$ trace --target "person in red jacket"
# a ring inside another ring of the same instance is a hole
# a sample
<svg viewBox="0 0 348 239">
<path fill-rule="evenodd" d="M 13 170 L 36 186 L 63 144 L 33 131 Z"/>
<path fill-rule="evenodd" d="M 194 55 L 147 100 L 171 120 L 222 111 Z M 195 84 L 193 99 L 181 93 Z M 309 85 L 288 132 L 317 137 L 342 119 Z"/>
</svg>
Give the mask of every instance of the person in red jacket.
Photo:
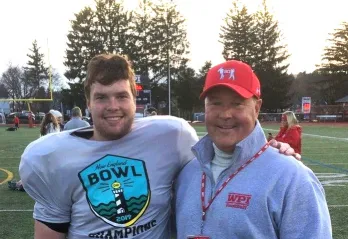
<svg viewBox="0 0 348 239">
<path fill-rule="evenodd" d="M 19 127 L 19 119 L 17 115 L 16 114 L 13 121 L 16 129 L 16 131 Z"/>
<path fill-rule="evenodd" d="M 299 126 L 298 121 L 295 115 L 292 111 L 287 111 L 282 114 L 280 131 L 279 131 L 277 135 L 274 139 L 280 142 L 288 143 L 295 151 L 295 153 L 297 153 L 301 154 L 301 147 L 302 129 L 300 125 Z M 273 138 L 270 134 L 269 139 Z"/>
</svg>

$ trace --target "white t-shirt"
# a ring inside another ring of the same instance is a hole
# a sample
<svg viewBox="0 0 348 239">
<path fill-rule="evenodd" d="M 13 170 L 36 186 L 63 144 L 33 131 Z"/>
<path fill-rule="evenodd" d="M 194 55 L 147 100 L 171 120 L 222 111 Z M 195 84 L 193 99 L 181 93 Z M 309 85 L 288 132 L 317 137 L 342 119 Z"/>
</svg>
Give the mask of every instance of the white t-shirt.
<svg viewBox="0 0 348 239">
<path fill-rule="evenodd" d="M 30 144 L 23 153 L 20 165 L 20 174 L 25 190 L 35 201 L 34 218 L 41 221 L 55 223 L 70 223 L 68 238 L 78 239 L 89 238 L 135 238 L 170 239 L 169 226 L 170 206 L 172 183 L 179 172 L 193 157 L 191 148 L 198 140 L 195 130 L 184 120 L 168 116 L 154 116 L 135 120 L 131 133 L 118 140 L 110 141 L 95 141 L 76 136 L 92 129 L 85 129 L 74 131 L 66 131 L 56 134 L 48 135 L 37 140 Z"/>
<path fill-rule="evenodd" d="M 53 133 L 60 132 L 60 127 L 58 124 L 55 128 L 53 123 L 49 123 L 48 125 L 47 123 L 46 130 L 47 130 L 46 133 L 47 134 Z"/>
</svg>

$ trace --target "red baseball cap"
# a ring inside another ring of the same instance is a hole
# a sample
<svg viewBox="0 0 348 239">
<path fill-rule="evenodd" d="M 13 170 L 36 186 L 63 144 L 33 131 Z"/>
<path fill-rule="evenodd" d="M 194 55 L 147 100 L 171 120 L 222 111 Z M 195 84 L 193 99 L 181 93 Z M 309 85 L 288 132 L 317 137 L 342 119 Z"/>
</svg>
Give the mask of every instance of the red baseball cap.
<svg viewBox="0 0 348 239">
<path fill-rule="evenodd" d="M 208 91 L 215 87 L 220 86 L 224 86 L 229 88 L 233 90 L 237 93 L 242 97 L 247 99 L 253 96 L 260 98 L 261 94 L 260 84 L 259 80 L 255 74 L 250 66 L 243 62 L 235 60 L 231 60 L 220 64 L 213 67 L 208 71 L 204 86 L 203 91 L 200 96 L 200 99 L 204 99 Z"/>
</svg>

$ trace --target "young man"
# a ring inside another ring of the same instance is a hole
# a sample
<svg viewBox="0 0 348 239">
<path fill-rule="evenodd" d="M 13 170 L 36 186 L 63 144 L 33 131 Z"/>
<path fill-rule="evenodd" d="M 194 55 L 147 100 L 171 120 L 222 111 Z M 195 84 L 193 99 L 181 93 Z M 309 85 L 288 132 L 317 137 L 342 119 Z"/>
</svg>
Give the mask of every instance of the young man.
<svg viewBox="0 0 348 239">
<path fill-rule="evenodd" d="M 86 127 L 90 126 L 90 124 L 84 120 L 82 120 L 82 113 L 80 108 L 78 107 L 74 107 L 72 110 L 71 114 L 72 118 L 64 125 L 64 130 L 69 130 Z"/>
<path fill-rule="evenodd" d="M 181 169 L 193 158 L 191 148 L 198 140 L 195 130 L 183 119 L 168 116 L 158 117 L 149 117 L 134 121 L 136 106 L 136 93 L 134 74 L 127 59 L 118 55 L 101 55 L 93 58 L 87 67 L 87 76 L 84 86 L 88 107 L 93 117 L 93 128 L 68 131 L 43 137 L 30 144 L 23 153 L 20 168 L 20 174 L 25 190 L 35 201 L 34 214 L 36 239 L 62 239 L 66 237 L 75 239 L 94 238 L 137 238 L 170 239 L 169 220 L 172 183 Z"/>
<path fill-rule="evenodd" d="M 88 66 L 87 75 L 84 87 L 89 110 L 93 116 L 94 124 L 93 128 L 60 133 L 43 137 L 30 144 L 23 153 L 20 166 L 20 174 L 25 190 L 35 201 L 34 213 L 35 223 L 35 239 L 82 238 L 152 238 L 157 239 L 170 238 L 169 223 L 172 182 L 183 166 L 193 158 L 190 146 L 197 142 L 198 138 L 195 131 L 185 120 L 173 117 L 150 117 L 134 122 L 136 95 L 134 75 L 129 62 L 123 57 L 116 55 L 101 55 L 93 58 Z"/>
<path fill-rule="evenodd" d="M 288 156 L 281 155 L 269 146 L 263 131 L 257 119 L 262 104 L 260 84 L 257 77 L 248 65 L 239 61 L 228 61 L 209 69 L 201 98 L 205 100 L 205 121 L 208 134 L 204 137 L 193 147 L 193 151 L 196 156 L 181 172 L 177 180 L 176 201 L 176 215 L 178 238 L 241 239 L 257 238 L 262 239 L 310 239 L 332 239 L 331 223 L 323 188 L 313 172 L 301 163 Z"/>
</svg>

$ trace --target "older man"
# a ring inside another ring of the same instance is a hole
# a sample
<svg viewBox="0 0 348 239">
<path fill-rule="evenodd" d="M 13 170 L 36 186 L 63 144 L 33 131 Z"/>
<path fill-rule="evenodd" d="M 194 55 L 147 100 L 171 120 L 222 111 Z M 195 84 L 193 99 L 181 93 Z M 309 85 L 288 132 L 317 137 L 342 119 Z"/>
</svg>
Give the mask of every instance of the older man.
<svg viewBox="0 0 348 239">
<path fill-rule="evenodd" d="M 260 82 L 248 64 L 238 61 L 228 61 L 214 67 L 208 72 L 201 99 L 205 99 L 205 121 L 208 134 L 199 141 L 192 149 L 196 157 L 181 172 L 177 181 L 176 200 L 176 211 L 178 238 L 243 239 L 257 238 L 262 239 L 327 239 L 332 238 L 331 223 L 323 188 L 313 172 L 299 161 L 295 160 L 291 157 L 280 154 L 270 147 L 262 129 L 257 119 L 262 104 Z"/>
<path fill-rule="evenodd" d="M 72 110 L 71 114 L 72 118 L 64 125 L 64 130 L 69 130 L 86 127 L 90 126 L 90 124 L 82 119 L 82 113 L 80 108 L 78 107 L 74 107 Z"/>
</svg>

